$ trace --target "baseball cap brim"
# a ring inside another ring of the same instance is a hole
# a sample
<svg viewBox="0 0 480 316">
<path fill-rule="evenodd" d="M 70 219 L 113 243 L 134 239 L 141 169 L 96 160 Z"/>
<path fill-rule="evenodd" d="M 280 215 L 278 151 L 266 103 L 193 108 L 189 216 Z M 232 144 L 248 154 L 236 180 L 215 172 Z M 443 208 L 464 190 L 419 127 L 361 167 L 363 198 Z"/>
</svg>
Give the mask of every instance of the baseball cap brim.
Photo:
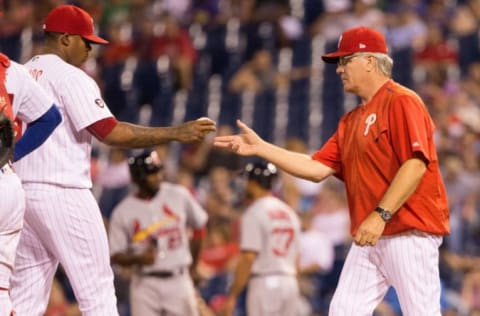
<svg viewBox="0 0 480 316">
<path fill-rule="evenodd" d="M 103 39 L 95 35 L 90 35 L 86 36 L 82 36 L 82 37 L 90 42 L 98 44 L 107 44 L 110 42 L 108 41 Z"/>
<path fill-rule="evenodd" d="M 351 55 L 352 54 L 353 54 L 352 52 L 336 51 L 338 52 L 327 53 L 329 54 L 322 55 L 322 60 L 327 63 L 333 64 L 337 64 L 339 59 L 339 58 Z"/>
</svg>

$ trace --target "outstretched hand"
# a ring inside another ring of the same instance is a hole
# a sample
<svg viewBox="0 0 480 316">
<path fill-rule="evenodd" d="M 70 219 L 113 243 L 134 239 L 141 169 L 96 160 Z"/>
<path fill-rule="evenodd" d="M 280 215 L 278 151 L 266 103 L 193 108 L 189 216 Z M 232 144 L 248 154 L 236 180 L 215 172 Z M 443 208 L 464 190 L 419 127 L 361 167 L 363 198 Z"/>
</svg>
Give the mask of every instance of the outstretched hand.
<svg viewBox="0 0 480 316">
<path fill-rule="evenodd" d="M 263 140 L 250 128 L 245 124 L 239 120 L 237 120 L 237 125 L 240 129 L 241 133 L 236 135 L 220 136 L 215 137 L 213 145 L 217 147 L 229 150 L 240 155 L 247 156 L 254 155 L 258 153 L 259 146 L 263 143 Z"/>
<path fill-rule="evenodd" d="M 208 118 L 203 117 L 196 120 L 189 121 L 182 124 L 177 127 L 178 131 L 177 137 L 179 142 L 185 143 L 198 142 L 203 140 L 208 133 L 212 132 L 216 132 L 216 126 L 215 122 Z"/>
</svg>

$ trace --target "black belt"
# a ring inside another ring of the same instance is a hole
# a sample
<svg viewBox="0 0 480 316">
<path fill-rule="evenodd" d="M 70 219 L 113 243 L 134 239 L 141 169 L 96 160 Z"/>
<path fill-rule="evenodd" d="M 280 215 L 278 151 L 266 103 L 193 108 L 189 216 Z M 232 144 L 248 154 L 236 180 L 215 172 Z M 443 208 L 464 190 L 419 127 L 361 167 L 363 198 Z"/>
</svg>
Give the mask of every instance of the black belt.
<svg viewBox="0 0 480 316">
<path fill-rule="evenodd" d="M 186 268 L 182 268 L 184 267 L 178 269 L 170 271 L 155 271 L 145 272 L 141 273 L 141 276 L 145 276 L 161 278 L 168 278 L 181 275 L 186 271 Z"/>
<path fill-rule="evenodd" d="M 295 277 L 297 276 L 293 274 L 289 274 L 284 272 L 266 272 L 268 273 L 257 274 L 255 273 L 251 275 L 251 278 L 265 277 L 274 276 L 280 276 L 291 277 Z"/>
</svg>

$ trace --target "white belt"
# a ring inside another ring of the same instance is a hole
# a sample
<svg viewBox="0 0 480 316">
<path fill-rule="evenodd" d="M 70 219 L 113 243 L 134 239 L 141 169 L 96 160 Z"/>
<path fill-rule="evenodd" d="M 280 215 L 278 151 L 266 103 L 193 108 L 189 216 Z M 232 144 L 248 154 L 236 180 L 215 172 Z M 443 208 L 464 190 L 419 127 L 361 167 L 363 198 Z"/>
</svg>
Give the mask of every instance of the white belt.
<svg viewBox="0 0 480 316">
<path fill-rule="evenodd" d="M 11 168 L 9 163 L 5 164 L 1 169 L 0 167 L 0 174 L 13 173 L 13 172 L 12 168 Z"/>
</svg>

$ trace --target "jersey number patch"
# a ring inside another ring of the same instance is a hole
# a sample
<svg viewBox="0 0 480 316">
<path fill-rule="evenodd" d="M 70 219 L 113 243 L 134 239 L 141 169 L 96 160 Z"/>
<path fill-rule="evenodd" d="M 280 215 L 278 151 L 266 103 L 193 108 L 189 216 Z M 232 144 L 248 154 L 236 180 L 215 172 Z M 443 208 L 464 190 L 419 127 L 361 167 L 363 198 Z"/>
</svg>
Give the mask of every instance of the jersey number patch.
<svg viewBox="0 0 480 316">
<path fill-rule="evenodd" d="M 293 228 L 289 227 L 282 228 L 275 228 L 272 230 L 273 250 L 272 248 L 273 253 L 277 256 L 283 256 L 287 255 L 291 245 L 294 238 L 295 232 Z"/>
</svg>

